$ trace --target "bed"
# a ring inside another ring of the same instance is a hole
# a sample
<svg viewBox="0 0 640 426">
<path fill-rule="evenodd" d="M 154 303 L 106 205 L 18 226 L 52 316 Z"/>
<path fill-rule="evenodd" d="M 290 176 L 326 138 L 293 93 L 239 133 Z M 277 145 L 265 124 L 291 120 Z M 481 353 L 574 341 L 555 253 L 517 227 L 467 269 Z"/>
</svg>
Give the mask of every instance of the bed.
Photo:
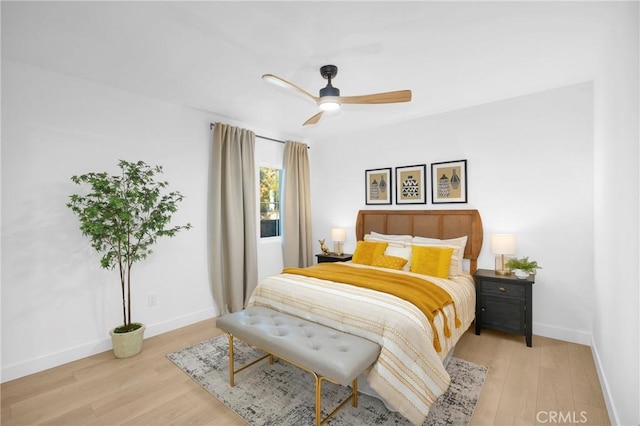
<svg viewBox="0 0 640 426">
<path fill-rule="evenodd" d="M 361 210 L 358 214 L 355 228 L 358 244 L 353 262 L 339 264 L 320 264 L 306 270 L 285 268 L 284 272 L 267 278 L 258 285 L 249 300 L 248 306 L 265 306 L 374 341 L 382 347 L 379 358 L 366 375 L 367 384 L 388 407 L 400 413 L 414 424 L 423 424 L 432 403 L 448 388 L 450 380 L 443 362 L 474 319 L 475 309 L 475 292 L 472 275 L 477 267 L 477 260 L 482 244 L 483 229 L 479 213 L 475 210 Z M 406 298 L 379 290 L 378 285 L 395 290 L 397 284 L 382 283 L 386 279 L 427 285 L 433 290 L 451 297 L 429 315 L 422 303 L 410 303 Z M 413 253 L 412 265 L 406 264 L 401 268 L 389 269 L 378 262 L 362 263 L 365 247 L 379 251 L 384 246 L 384 254 L 372 254 L 372 259 L 397 258 L 399 251 Z M 436 261 L 430 263 L 438 272 L 418 272 L 419 257 L 422 251 L 452 260 L 445 265 Z M 371 288 L 348 278 L 353 274 L 365 281 L 370 273 Z M 316 268 L 332 268 L 329 280 L 323 275 L 316 276 Z M 464 240 L 464 250 L 455 248 L 460 240 Z"/>
</svg>

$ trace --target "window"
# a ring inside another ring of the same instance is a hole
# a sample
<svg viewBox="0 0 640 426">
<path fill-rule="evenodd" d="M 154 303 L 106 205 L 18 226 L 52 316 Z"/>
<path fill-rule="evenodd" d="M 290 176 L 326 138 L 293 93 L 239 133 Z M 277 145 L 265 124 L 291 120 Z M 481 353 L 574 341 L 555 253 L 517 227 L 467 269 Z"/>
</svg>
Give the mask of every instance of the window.
<svg viewBox="0 0 640 426">
<path fill-rule="evenodd" d="M 261 238 L 272 237 L 281 235 L 280 224 L 280 184 L 281 170 L 274 168 L 260 167 L 260 234 Z"/>
</svg>

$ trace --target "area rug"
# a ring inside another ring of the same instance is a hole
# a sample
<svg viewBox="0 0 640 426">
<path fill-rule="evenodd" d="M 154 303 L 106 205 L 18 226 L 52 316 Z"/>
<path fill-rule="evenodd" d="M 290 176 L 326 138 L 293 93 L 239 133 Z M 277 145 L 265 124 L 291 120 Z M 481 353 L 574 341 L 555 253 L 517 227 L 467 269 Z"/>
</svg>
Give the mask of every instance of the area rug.
<svg viewBox="0 0 640 426">
<path fill-rule="evenodd" d="M 228 335 L 221 335 L 185 349 L 166 355 L 170 360 L 220 401 L 243 418 L 249 425 L 263 425 L 294 426 L 314 424 L 315 411 L 314 380 L 311 374 L 280 360 L 271 365 L 265 360 L 237 374 L 235 387 L 229 387 L 228 360 Z M 465 425 L 469 423 L 482 389 L 488 368 L 452 357 L 446 368 L 451 377 L 451 384 L 448 391 L 439 398 L 431 409 L 424 425 Z M 333 426 L 372 425 L 410 425 L 409 421 L 399 414 L 388 410 L 379 399 L 360 393 L 357 407 L 348 404 L 328 422 Z M 350 388 L 340 386 L 325 382 L 323 386 L 323 417 L 350 393 Z M 236 340 L 234 347 L 234 357 L 237 368 L 261 356 L 261 351 Z"/>
</svg>

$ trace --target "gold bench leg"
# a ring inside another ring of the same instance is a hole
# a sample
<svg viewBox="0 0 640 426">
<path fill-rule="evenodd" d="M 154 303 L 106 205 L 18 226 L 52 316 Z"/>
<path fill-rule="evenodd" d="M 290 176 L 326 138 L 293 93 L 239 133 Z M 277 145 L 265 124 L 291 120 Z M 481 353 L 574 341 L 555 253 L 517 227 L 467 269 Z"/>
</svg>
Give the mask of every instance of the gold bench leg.
<svg viewBox="0 0 640 426">
<path fill-rule="evenodd" d="M 353 380 L 352 385 L 352 394 L 353 398 L 352 399 L 352 403 L 353 407 L 357 407 L 358 405 L 358 382 L 357 377 Z"/>
<path fill-rule="evenodd" d="M 229 344 L 229 377 L 230 387 L 234 387 L 235 383 L 234 382 L 234 375 L 235 371 L 234 366 L 234 353 L 233 336 L 232 334 L 228 334 Z"/>
<path fill-rule="evenodd" d="M 234 364 L 234 336 L 228 332 L 229 348 L 229 378 L 230 386 L 234 388 L 235 384 L 234 375 L 253 365 L 269 356 L 270 364 L 273 364 L 273 355 L 269 353 L 251 362 L 236 370 Z"/>
<path fill-rule="evenodd" d="M 323 423 L 321 415 L 321 405 L 322 401 L 321 394 L 322 382 L 322 378 L 319 378 L 316 373 L 312 372 L 315 379 L 315 426 L 319 426 Z"/>
<path fill-rule="evenodd" d="M 358 400 L 357 393 L 358 386 L 357 383 L 357 376 L 352 383 L 352 392 L 350 396 L 345 399 L 329 414 L 322 420 L 321 416 L 322 398 L 321 394 L 322 386 L 322 381 L 325 380 L 332 382 L 331 380 L 324 377 L 320 377 L 314 372 L 309 371 L 312 373 L 315 379 L 316 397 L 315 395 L 316 405 L 315 410 L 316 414 L 315 421 L 316 426 L 320 426 L 325 423 L 331 418 L 351 400 L 354 407 L 357 407 Z"/>
</svg>

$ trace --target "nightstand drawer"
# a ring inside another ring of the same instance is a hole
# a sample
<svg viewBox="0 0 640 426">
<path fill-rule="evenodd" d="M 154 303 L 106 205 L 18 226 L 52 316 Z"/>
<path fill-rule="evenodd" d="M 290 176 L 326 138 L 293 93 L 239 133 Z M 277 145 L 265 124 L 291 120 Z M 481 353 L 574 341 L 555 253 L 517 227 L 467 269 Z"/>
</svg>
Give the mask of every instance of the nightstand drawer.
<svg viewBox="0 0 640 426">
<path fill-rule="evenodd" d="M 494 294 L 502 296 L 512 297 L 517 298 L 525 298 L 525 287 L 521 285 L 517 284 L 513 284 L 488 280 L 482 280 L 482 292 L 486 294 Z"/>
</svg>

